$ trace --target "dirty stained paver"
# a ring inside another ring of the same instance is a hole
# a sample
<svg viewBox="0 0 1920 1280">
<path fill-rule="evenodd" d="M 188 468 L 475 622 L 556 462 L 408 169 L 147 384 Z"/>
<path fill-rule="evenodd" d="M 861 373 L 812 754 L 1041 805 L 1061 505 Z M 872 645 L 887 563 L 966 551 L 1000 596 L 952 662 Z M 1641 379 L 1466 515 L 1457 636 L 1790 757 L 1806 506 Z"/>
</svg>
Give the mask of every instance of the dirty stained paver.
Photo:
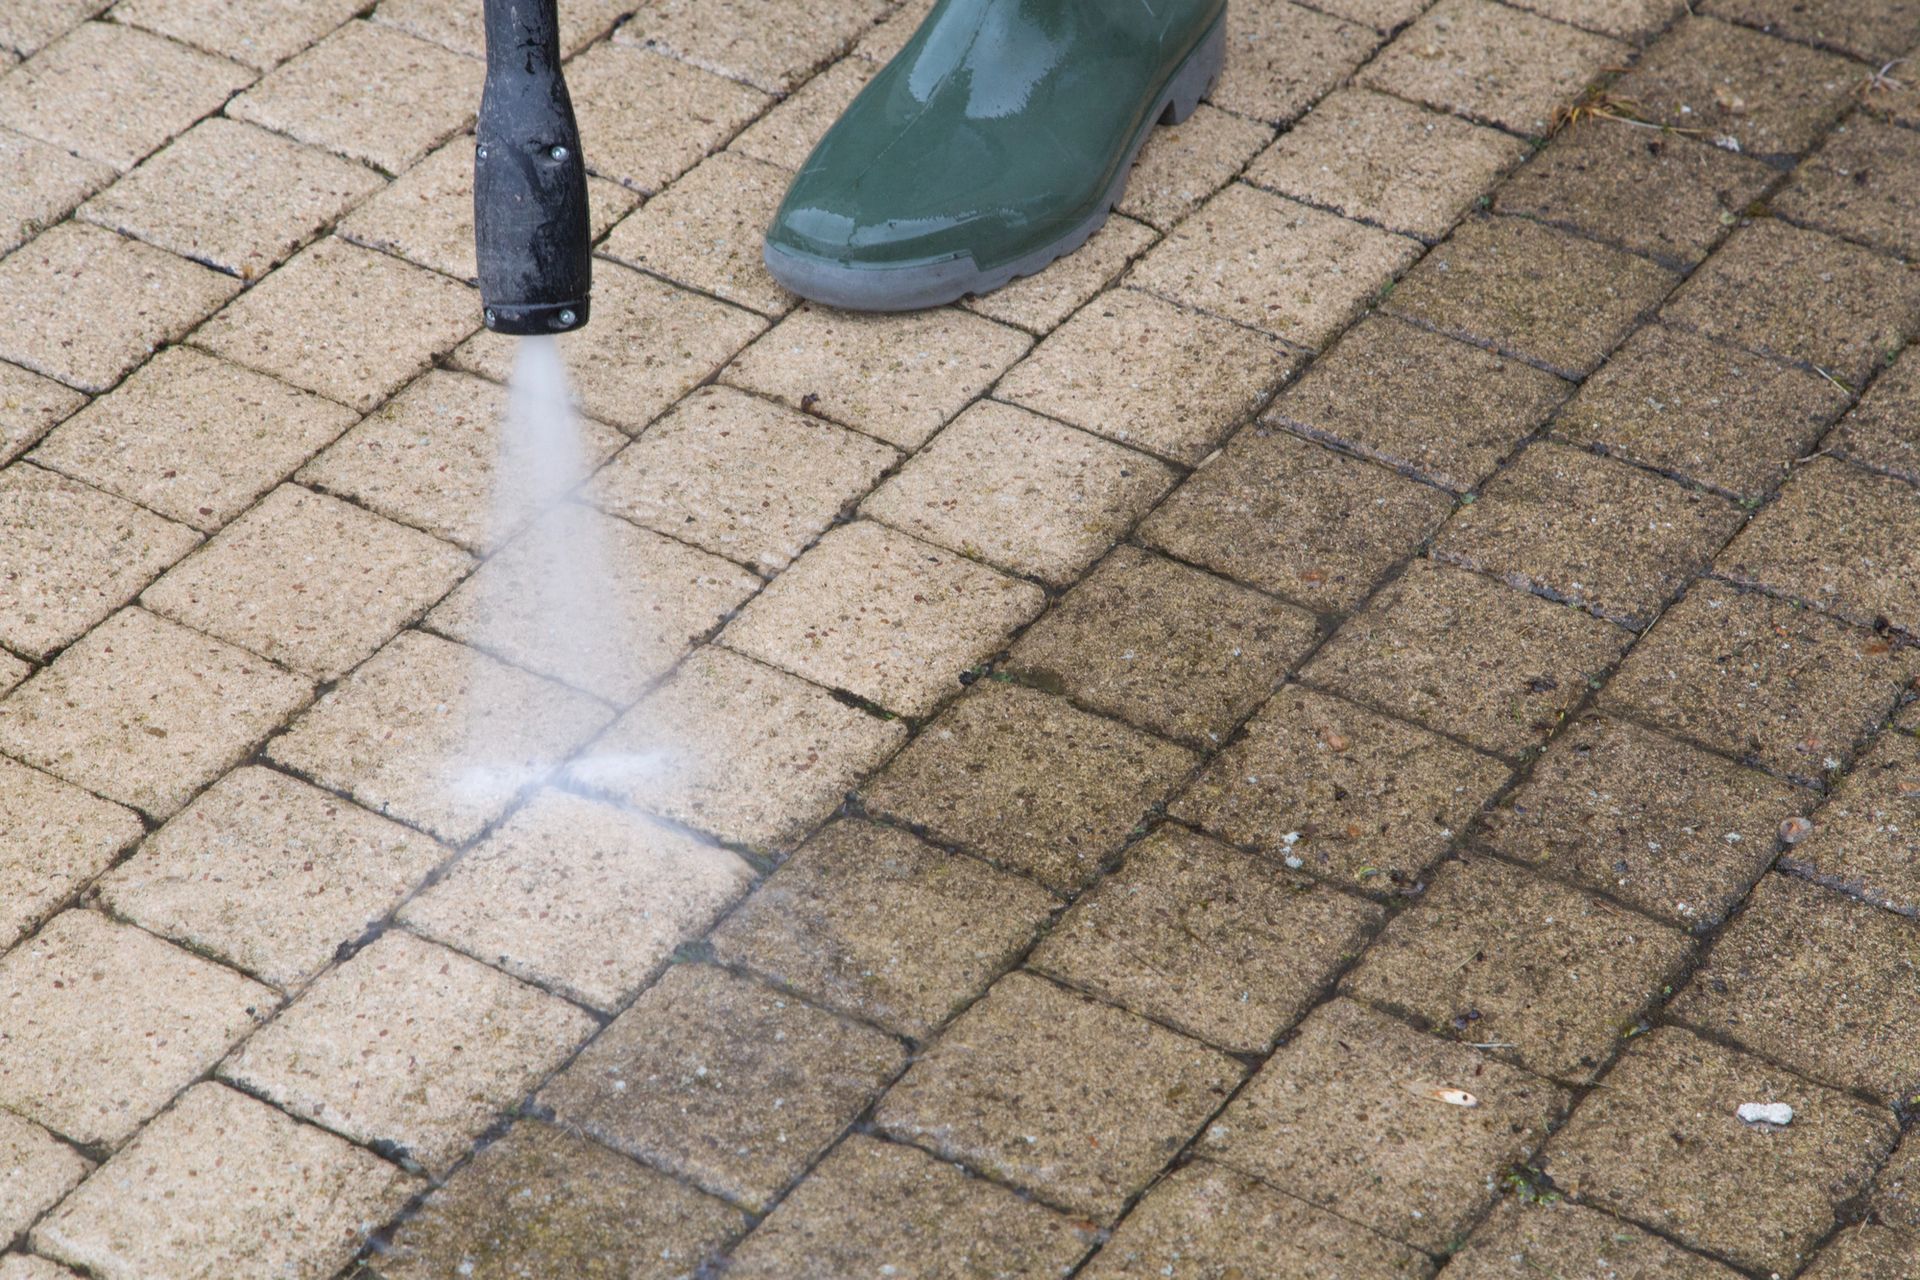
<svg viewBox="0 0 1920 1280">
<path fill-rule="evenodd" d="M 917 26 L 928 0 L 722 5 L 561 0 L 563 40 L 592 176 L 596 323 L 560 342 L 582 410 L 580 458 L 492 509 L 511 342 L 478 331 L 468 160 L 482 49 L 477 5 L 444 0 L 235 5 L 209 0 L 12 0 L 0 6 L 0 1280 L 425 1280 L 429 1277 L 1136 1277 L 1913 1276 L 1920 1265 L 1920 1021 L 1920 263 L 1920 7 L 1911 0 L 1232 0 L 1229 73 L 1188 122 L 1154 131 L 1115 218 L 1084 252 L 1000 294 L 917 315 L 851 316 L 789 296 L 759 265 L 757 229 L 821 132 Z M 529 534 L 565 526 L 608 544 L 636 635 L 591 678 L 556 658 L 526 600 Z M 477 722 L 506 742 L 512 767 L 461 778 L 450 767 Z M 1786 1125 L 1742 1119 L 1746 1103 L 1791 1105 Z M 631 776 L 566 764 L 657 760 Z"/>
</svg>

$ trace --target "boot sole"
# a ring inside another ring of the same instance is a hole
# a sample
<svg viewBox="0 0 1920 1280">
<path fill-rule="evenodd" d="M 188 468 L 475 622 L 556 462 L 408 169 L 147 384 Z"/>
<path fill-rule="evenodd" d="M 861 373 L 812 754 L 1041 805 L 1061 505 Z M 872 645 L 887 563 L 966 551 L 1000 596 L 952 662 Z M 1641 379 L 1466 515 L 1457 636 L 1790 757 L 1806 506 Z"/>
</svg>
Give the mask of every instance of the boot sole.
<svg viewBox="0 0 1920 1280">
<path fill-rule="evenodd" d="M 981 270 L 970 254 L 934 262 L 887 267 L 855 267 L 763 243 L 763 260 L 775 280 L 793 293 L 827 306 L 856 311 L 908 311 L 940 306 L 971 294 L 986 294 L 1019 277 L 1031 275 L 1079 248 L 1103 225 L 1122 196 L 1141 147 L 1158 124 L 1177 125 L 1189 117 L 1217 79 L 1224 65 L 1225 47 L 1225 10 L 1173 75 L 1130 147 L 1125 161 L 1092 214 L 1060 239 L 1006 264 Z"/>
</svg>

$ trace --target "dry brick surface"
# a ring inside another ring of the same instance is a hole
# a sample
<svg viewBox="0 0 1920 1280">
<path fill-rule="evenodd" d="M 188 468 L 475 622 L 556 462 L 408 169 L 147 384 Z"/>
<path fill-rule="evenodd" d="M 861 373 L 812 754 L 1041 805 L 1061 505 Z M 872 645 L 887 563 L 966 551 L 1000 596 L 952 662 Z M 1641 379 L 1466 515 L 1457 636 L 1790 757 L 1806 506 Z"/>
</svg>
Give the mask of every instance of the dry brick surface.
<svg viewBox="0 0 1920 1280">
<path fill-rule="evenodd" d="M 1916 0 L 1232 0 L 1226 73 L 1190 120 L 1152 133 L 1113 220 L 1079 254 L 991 296 L 920 314 L 858 317 L 798 301 L 764 273 L 758 233 L 818 137 L 916 28 L 928 1 L 562 0 L 562 38 L 591 171 L 595 324 L 560 343 L 582 411 L 579 456 L 493 510 L 511 343 L 476 330 L 469 132 L 484 53 L 477 5 L 456 0 L 8 0 L 0 5 L 0 1280 L 426 1280 L 430 1277 L 1234 1277 L 1791 1276 L 1836 1280 L 1920 1275 L 1920 1138 L 1897 1123 L 1920 1089 L 1920 704 L 1920 307 Z M 552 653 L 541 545 L 557 529 L 605 544 L 632 634 L 586 678 Z M 499 742 L 502 768 L 454 774 L 474 725 Z M 1786 1127 L 1742 1121 L 1742 1102 L 1790 1103 Z"/>
</svg>

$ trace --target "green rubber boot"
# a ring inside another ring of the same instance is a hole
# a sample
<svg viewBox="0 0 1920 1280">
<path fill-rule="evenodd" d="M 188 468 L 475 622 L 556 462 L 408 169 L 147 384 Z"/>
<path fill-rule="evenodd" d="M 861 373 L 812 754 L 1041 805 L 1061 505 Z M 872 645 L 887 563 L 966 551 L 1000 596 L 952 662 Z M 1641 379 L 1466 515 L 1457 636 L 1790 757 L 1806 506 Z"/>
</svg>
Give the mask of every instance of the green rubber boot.
<svg viewBox="0 0 1920 1280">
<path fill-rule="evenodd" d="M 781 284 L 804 297 L 845 309 L 891 311 L 936 306 L 970 293 L 986 293 L 1079 247 L 1099 228 L 1120 196 L 1136 153 L 1155 124 L 1186 119 L 1223 65 L 1225 0 L 939 0 L 917 32 L 824 136 L 798 174 L 765 237 L 765 265 Z"/>
</svg>

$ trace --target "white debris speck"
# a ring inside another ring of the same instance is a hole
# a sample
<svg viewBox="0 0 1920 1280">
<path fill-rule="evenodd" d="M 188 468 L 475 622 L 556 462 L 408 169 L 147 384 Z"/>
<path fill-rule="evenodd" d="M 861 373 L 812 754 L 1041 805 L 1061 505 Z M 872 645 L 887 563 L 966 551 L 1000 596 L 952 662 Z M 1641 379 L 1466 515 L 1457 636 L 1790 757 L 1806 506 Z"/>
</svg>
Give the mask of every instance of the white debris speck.
<svg viewBox="0 0 1920 1280">
<path fill-rule="evenodd" d="M 1297 831 L 1284 834 L 1281 838 L 1281 842 L 1285 847 L 1290 848 L 1297 844 L 1301 837 L 1301 833 Z"/>
<path fill-rule="evenodd" d="M 1794 1117 L 1793 1107 L 1785 1103 L 1747 1103 L 1739 1105 L 1737 1111 L 1738 1118 L 1750 1124 L 1764 1124 L 1783 1126 L 1790 1124 Z"/>
<path fill-rule="evenodd" d="M 1284 863 L 1288 868 L 1296 870 L 1303 868 L 1305 862 L 1298 856 L 1290 853 L 1284 856 Z"/>
</svg>

